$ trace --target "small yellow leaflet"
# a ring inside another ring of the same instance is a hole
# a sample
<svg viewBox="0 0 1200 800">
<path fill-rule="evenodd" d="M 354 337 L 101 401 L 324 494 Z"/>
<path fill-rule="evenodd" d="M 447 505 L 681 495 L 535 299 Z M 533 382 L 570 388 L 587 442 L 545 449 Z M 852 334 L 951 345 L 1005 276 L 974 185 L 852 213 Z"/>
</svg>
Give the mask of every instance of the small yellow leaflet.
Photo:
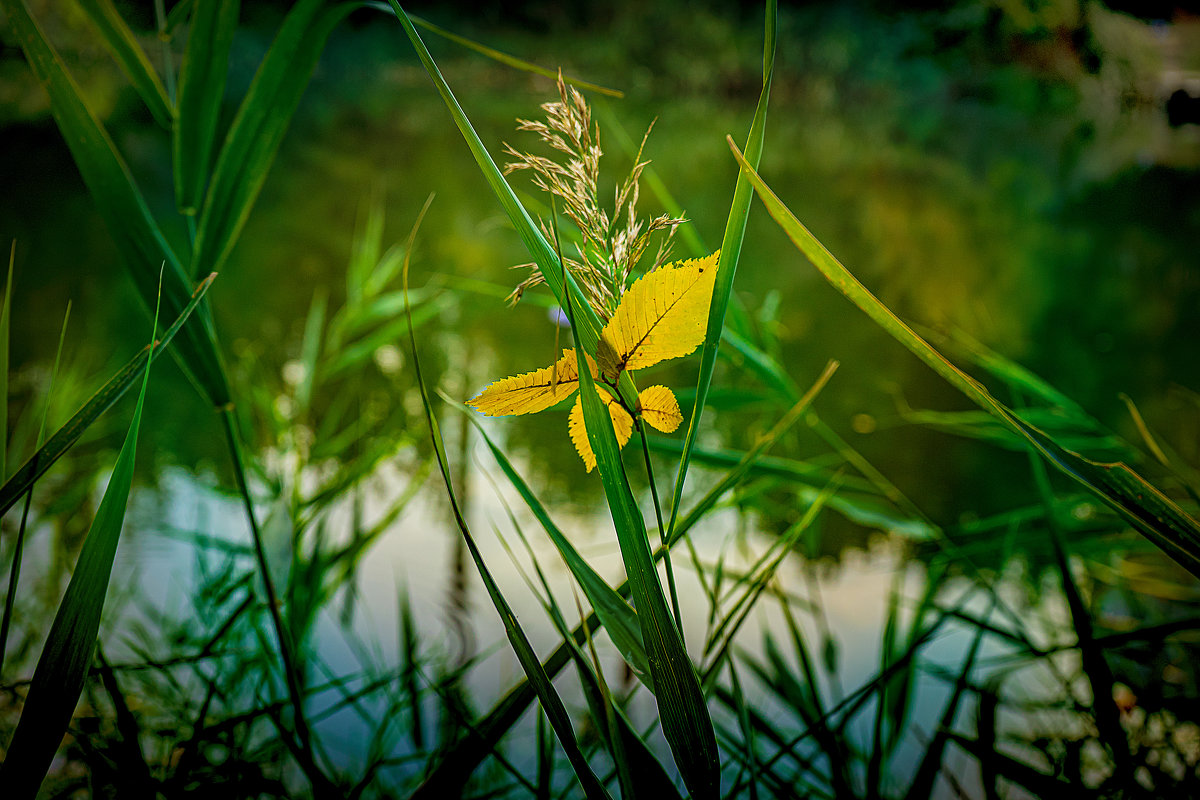
<svg viewBox="0 0 1200 800">
<path fill-rule="evenodd" d="M 569 433 L 572 441 L 585 464 L 587 471 L 591 472 L 596 467 L 596 459 L 587 436 L 581 398 L 577 396 L 569 416 Z M 623 448 L 632 436 L 633 420 L 629 413 L 620 405 L 606 389 L 597 385 L 597 393 L 609 411 L 619 448 Z"/>
<path fill-rule="evenodd" d="M 553 366 L 496 381 L 473 398 L 467 401 L 468 405 L 489 416 L 516 415 L 535 413 L 546 409 L 571 395 L 578 387 L 578 372 L 574 350 L 564 349 L 562 357 Z M 592 375 L 596 376 L 596 369 L 589 356 Z"/>
<path fill-rule="evenodd" d="M 677 399 L 671 390 L 665 386 L 657 385 L 648 388 L 640 393 L 638 399 L 638 407 L 639 415 L 650 425 L 660 431 L 670 433 L 677 429 L 683 419 Z"/>
</svg>

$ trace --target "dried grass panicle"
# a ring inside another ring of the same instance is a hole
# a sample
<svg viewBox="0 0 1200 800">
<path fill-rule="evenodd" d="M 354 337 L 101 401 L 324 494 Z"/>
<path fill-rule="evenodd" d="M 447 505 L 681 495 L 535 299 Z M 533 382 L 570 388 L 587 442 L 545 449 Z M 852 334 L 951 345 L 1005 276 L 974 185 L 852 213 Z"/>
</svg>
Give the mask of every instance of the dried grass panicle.
<svg viewBox="0 0 1200 800">
<path fill-rule="evenodd" d="M 560 74 L 558 79 L 559 101 L 542 104 L 546 121 L 518 119 L 517 130 L 534 133 L 553 150 L 567 156 L 560 160 L 521 152 L 506 143 L 503 151 L 514 160 L 505 165 L 505 175 L 522 170 L 532 171 L 532 185 L 560 200 L 563 212 L 580 234 L 573 255 L 562 256 L 587 298 L 603 321 L 609 319 L 653 239 L 663 233 L 651 264 L 645 271 L 654 270 L 668 259 L 676 226 L 686 220 L 664 214 L 645 223 L 638 218 L 639 178 L 648 162 L 641 157 L 653 124 L 646 131 L 628 176 L 616 187 L 611 213 L 600 205 L 599 190 L 601 149 L 599 126 L 592 121 L 590 108 L 580 92 L 566 86 Z M 529 277 L 520 282 L 508 298 L 514 305 L 527 290 L 545 281 L 535 264 L 524 264 L 517 267 L 530 269 Z M 539 222 L 544 233 L 553 241 L 551 226 L 544 219 Z"/>
</svg>

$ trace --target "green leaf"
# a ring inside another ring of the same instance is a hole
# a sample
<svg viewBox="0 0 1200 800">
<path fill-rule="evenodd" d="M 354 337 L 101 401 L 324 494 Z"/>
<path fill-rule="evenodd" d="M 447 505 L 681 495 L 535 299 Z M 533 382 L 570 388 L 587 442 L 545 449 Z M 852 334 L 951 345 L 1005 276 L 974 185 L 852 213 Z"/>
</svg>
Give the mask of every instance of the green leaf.
<svg viewBox="0 0 1200 800">
<path fill-rule="evenodd" d="M 230 52 L 239 14 L 239 0 L 197 0 L 194 4 L 187 44 L 179 71 L 178 119 L 173 128 L 172 151 L 176 203 L 180 213 L 194 215 L 200 205 L 212 162 L 217 127 L 226 80 Z"/>
<path fill-rule="evenodd" d="M 709 312 L 706 337 L 701 352 L 701 361 L 694 404 L 679 464 L 667 531 L 674 531 L 691 454 L 711 381 L 744 237 L 752 195 L 751 184 L 740 173 L 736 184 L 718 261 L 717 277 Z M 774 0 L 766 0 L 762 89 L 748 137 L 746 149 L 749 161 L 757 165 L 763 149 L 767 109 L 772 81 L 776 46 L 777 4 Z"/>
<path fill-rule="evenodd" d="M 290 10 L 260 66 L 227 134 L 217 160 L 199 218 L 192 265 L 193 275 L 218 270 L 228 257 L 256 199 L 330 33 L 352 11 L 360 7 L 362 3 L 343 3 L 325 9 L 323 0 L 302 0 Z"/>
<path fill-rule="evenodd" d="M 115 8 L 111 0 L 78 0 L 79 4 L 88 15 L 101 34 L 101 38 L 144 102 L 158 124 L 167 129 L 172 127 L 174 110 L 163 84 L 132 31 Z"/>
<path fill-rule="evenodd" d="M 651 555 L 644 520 L 633 496 L 620 457 L 618 444 L 609 413 L 599 395 L 589 370 L 579 370 L 579 387 L 588 438 L 595 455 L 640 620 L 663 731 L 685 783 L 694 797 L 701 800 L 720 797 L 720 764 L 714 730 L 698 677 L 667 605 Z M 586 358 L 578 335 L 575 346 L 578 362 Z M 573 304 L 568 303 L 567 311 L 574 324 Z"/>
<path fill-rule="evenodd" d="M 148 345 L 126 364 L 98 391 L 28 460 L 0 488 L 0 515 L 6 513 L 23 493 L 71 447 L 88 427 L 117 402 L 132 385 L 145 368 L 148 359 L 156 359 L 171 342 L 200 303 L 215 277 L 215 272 L 199 285 L 189 302 L 153 348 Z"/>
<path fill-rule="evenodd" d="M 161 232 L 126 165 L 104 128 L 84 103 L 81 92 L 22 0 L 0 0 L 0 6 L 7 14 L 10 28 L 23 48 L 32 70 L 50 95 L 52 113 L 88 189 L 147 308 L 155 308 L 160 299 L 165 316 L 178 317 L 193 293 L 177 256 Z M 227 381 L 216 347 L 215 332 L 204 308 L 193 323 L 185 328 L 173 353 L 181 367 L 214 405 L 221 406 L 231 401 Z"/>
<path fill-rule="evenodd" d="M 142 385 L 131 423 L 108 485 L 83 545 L 76 566 L 53 621 L 33 675 L 20 717 L 0 771 L 0 781 L 8 798 L 34 798 L 50 766 L 77 704 L 96 646 L 100 620 L 132 483 L 138 435 L 149 378 L 149 358 L 142 373 Z"/>
<path fill-rule="evenodd" d="M 1124 463 L 1102 463 L 1089 460 L 1063 447 L 1051 437 L 1023 421 L 1011 410 L 994 398 L 983 385 L 960 370 L 898 318 L 847 270 L 799 221 L 766 184 L 741 154 L 732 140 L 728 143 L 744 174 L 748 176 L 767 210 L 788 236 L 822 274 L 830 284 L 952 386 L 1023 439 L 1037 452 L 1059 470 L 1083 485 L 1194 575 L 1200 577 L 1200 523 Z"/>
</svg>

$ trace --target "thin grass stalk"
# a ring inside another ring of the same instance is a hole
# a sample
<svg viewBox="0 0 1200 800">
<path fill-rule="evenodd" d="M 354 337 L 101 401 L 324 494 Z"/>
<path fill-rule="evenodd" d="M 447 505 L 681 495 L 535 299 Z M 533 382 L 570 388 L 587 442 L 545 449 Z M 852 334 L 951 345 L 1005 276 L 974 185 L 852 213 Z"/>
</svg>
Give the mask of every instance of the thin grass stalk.
<svg viewBox="0 0 1200 800">
<path fill-rule="evenodd" d="M 750 182 L 738 174 L 718 262 L 716 283 L 710 308 L 705 341 L 702 347 L 696 394 L 680 461 L 671 508 L 671 519 L 667 530 L 674 531 L 691 453 L 699 428 L 699 422 L 711 383 L 718 348 L 742 246 L 753 191 Z M 777 4 L 774 0 L 766 0 L 762 88 L 745 149 L 750 162 L 757 166 L 763 150 L 767 110 L 773 75 L 776 44 Z"/>
<path fill-rule="evenodd" d="M 176 99 L 176 86 L 174 66 L 170 45 L 170 38 L 171 34 L 168 28 L 169 17 L 164 10 L 163 0 L 154 0 L 154 7 L 160 58 L 165 90 L 169 103 L 174 104 Z M 182 0 L 172 9 L 172 13 L 182 8 L 186 9 L 194 0 Z"/>
<path fill-rule="evenodd" d="M 811 655 L 787 599 L 781 599 L 780 606 L 785 618 L 804 678 L 809 688 L 808 697 L 816 716 L 813 725 L 822 750 L 828 757 L 830 764 L 830 783 L 838 797 L 852 797 L 852 774 L 846 745 L 839 730 L 827 726 L 828 713 L 820 693 L 818 679 Z M 837 677 L 833 670 L 829 670 L 829 677 L 832 681 Z M 782 592 L 776 589 L 776 595 L 781 596 Z M 818 604 L 817 609 L 823 608 Z"/>
<path fill-rule="evenodd" d="M 409 800 L 438 800 L 455 791 L 461 791 L 460 782 L 490 754 L 499 740 L 516 722 L 536 695 L 527 679 L 515 684 L 504 697 L 496 703 L 477 725 L 471 726 L 469 735 L 456 744 L 430 773 Z M 798 421 L 830 379 L 838 367 L 838 362 L 830 361 L 819 377 L 796 405 L 720 480 L 677 523 L 665 547 L 657 549 L 652 555 L 655 560 L 661 559 L 665 551 L 684 539 L 693 526 L 698 523 L 722 495 L 741 480 L 753 464 L 792 425 Z M 569 646 L 564 641 L 542 663 L 547 674 L 554 675 L 561 671 L 571 659 Z M 600 618 L 594 610 L 571 634 L 577 645 L 585 641 L 585 632 L 593 632 L 600 624 Z M 632 591 L 628 578 L 614 590 L 623 597 L 628 597 Z"/>
<path fill-rule="evenodd" d="M 9 371 L 12 281 L 14 271 L 16 240 L 12 241 L 3 304 L 0 310 L 0 481 L 7 480 L 8 450 L 8 399 L 9 389 L 8 385 Z"/>
<path fill-rule="evenodd" d="M 668 584 L 669 594 L 676 626 L 682 636 L 683 626 L 671 557 L 670 550 L 665 547 L 667 536 L 662 517 L 661 508 L 646 440 L 645 427 L 639 417 L 634 417 L 636 427 L 641 444 L 659 532 L 659 543 L 664 553 L 663 560 Z"/>
<path fill-rule="evenodd" d="M 463 516 L 451 478 L 438 423 L 434 416 L 420 368 L 414 329 L 410 322 L 409 339 L 416 381 L 420 390 L 427 424 L 456 523 L 489 596 L 501 618 L 513 649 L 523 669 L 536 687 L 540 701 L 587 797 L 591 800 L 609 798 L 608 793 L 595 775 L 579 747 L 566 709 L 535 653 L 524 632 L 487 567 Z M 409 238 L 403 270 L 403 285 L 407 290 L 409 262 L 417 228 L 433 198 L 431 194 L 420 213 Z M 405 303 L 406 312 L 411 314 L 410 307 Z"/>
<path fill-rule="evenodd" d="M 917 800 L 934 797 L 934 787 L 937 776 L 944 767 L 944 755 L 949 733 L 953 726 L 963 694 L 967 690 L 970 674 L 975 664 L 985 633 L 982 629 L 976 629 L 961 670 L 955 681 L 953 691 L 943 710 L 934 739 L 927 748 L 913 780 L 908 789 L 908 797 Z"/>
<path fill-rule="evenodd" d="M 266 597 L 267 605 L 280 653 L 286 686 L 293 712 L 296 741 L 285 735 L 283 739 L 312 785 L 317 797 L 335 797 L 339 792 L 337 786 L 315 761 L 312 740 L 305 713 L 302 678 L 299 674 L 292 639 L 283 621 L 280 611 L 280 600 L 273 581 L 245 472 L 245 460 L 234 411 L 230 406 L 220 412 L 234 473 L 236 487 L 242 499 L 245 513 L 250 527 L 256 562 Z"/>
<path fill-rule="evenodd" d="M 735 662 L 731 659 L 728 663 L 730 676 L 730 683 L 732 696 L 736 704 L 738 724 L 741 729 L 746 757 L 746 767 L 749 773 L 749 800 L 756 800 L 759 796 L 758 791 L 759 773 L 756 738 L 754 729 L 750 722 L 748 711 L 748 704 L 745 699 Z"/>
<path fill-rule="evenodd" d="M 726 616 L 721 620 L 706 646 L 706 653 L 724 634 L 724 640 L 716 650 L 708 666 L 703 672 L 704 685 L 709 685 L 719 673 L 719 669 L 741 627 L 747 619 L 759 597 L 773 579 L 777 570 L 787 555 L 791 545 L 813 522 L 837 489 L 836 480 L 826 487 L 795 524 L 780 537 L 783 541 L 778 553 L 772 561 L 763 565 L 756 573 L 752 571 L 748 579 L 751 584 L 744 595 L 740 597 Z"/>
<path fill-rule="evenodd" d="M 25 495 L 25 501 L 18 530 L 10 572 L 3 615 L 0 625 L 0 676 L 2 676 L 11 621 L 14 610 L 23 557 L 23 549 L 33 491 L 32 483 Z M 54 384 L 58 373 L 72 303 L 68 301 L 61 328 L 55 357 L 47 391 L 45 404 L 36 441 L 35 460 L 43 444 L 49 411 L 53 395 Z M 7 313 L 7 296 L 5 310 Z M 3 323 L 7 326 L 7 318 Z"/>
</svg>

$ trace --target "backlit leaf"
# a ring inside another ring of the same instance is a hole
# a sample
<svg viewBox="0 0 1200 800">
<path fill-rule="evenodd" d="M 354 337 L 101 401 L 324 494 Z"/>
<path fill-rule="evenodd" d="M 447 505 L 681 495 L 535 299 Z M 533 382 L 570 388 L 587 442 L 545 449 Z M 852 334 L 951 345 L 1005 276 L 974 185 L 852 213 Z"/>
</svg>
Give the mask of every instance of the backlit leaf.
<svg viewBox="0 0 1200 800">
<path fill-rule="evenodd" d="M 625 292 L 615 313 L 602 331 L 597 356 L 601 369 L 611 381 L 623 370 L 638 370 L 664 360 L 688 355 L 704 340 L 717 269 L 719 251 L 701 259 L 691 259 L 665 266 L 643 276 Z"/>
<path fill-rule="evenodd" d="M 571 439 L 584 462 L 588 473 L 596 467 L 596 458 L 588 439 L 581 400 L 577 397 L 569 416 L 569 431 Z M 623 448 L 630 438 L 632 433 L 633 421 L 628 412 L 603 388 L 597 385 L 596 390 L 601 400 L 605 403 L 610 415 L 619 448 Z"/>
<path fill-rule="evenodd" d="M 679 404 L 673 392 L 665 386 L 657 385 L 648 388 L 640 393 L 638 399 L 638 409 L 641 417 L 650 425 L 660 431 L 667 433 L 675 431 L 683 419 Z"/>
<path fill-rule="evenodd" d="M 489 416 L 515 415 L 535 413 L 549 408 L 572 394 L 578 387 L 578 371 L 574 351 L 564 349 L 562 357 L 552 366 L 510 377 L 494 382 L 473 398 L 467 401 L 468 405 Z M 595 364 L 590 371 L 595 374 Z"/>
</svg>

